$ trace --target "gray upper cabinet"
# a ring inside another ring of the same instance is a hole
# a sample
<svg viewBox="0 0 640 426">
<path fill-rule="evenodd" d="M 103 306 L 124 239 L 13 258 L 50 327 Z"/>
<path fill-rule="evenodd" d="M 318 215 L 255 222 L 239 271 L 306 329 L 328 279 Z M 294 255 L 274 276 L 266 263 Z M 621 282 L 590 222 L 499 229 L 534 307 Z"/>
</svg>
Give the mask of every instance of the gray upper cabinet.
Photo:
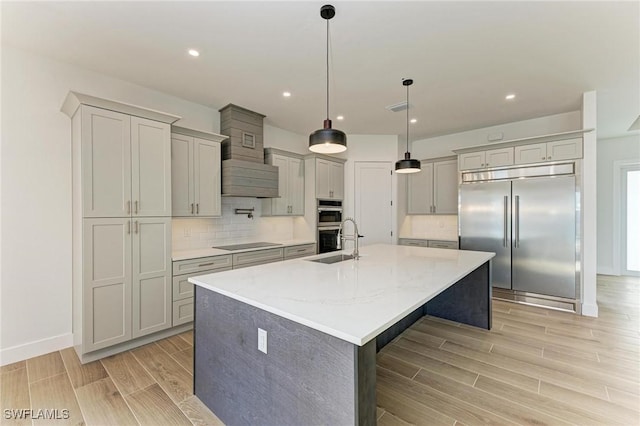
<svg viewBox="0 0 640 426">
<path fill-rule="evenodd" d="M 507 147 L 505 148 L 501 148 L 460 154 L 459 159 L 459 169 L 462 170 L 478 169 L 494 167 L 506 166 L 514 164 L 514 147 Z"/>
<path fill-rule="evenodd" d="M 341 162 L 337 162 L 325 159 L 317 158 L 316 161 L 316 197 L 323 199 L 336 199 L 340 200 L 344 198 L 344 164 Z"/>
<path fill-rule="evenodd" d="M 421 171 L 407 176 L 407 214 L 457 214 L 457 161 L 453 158 L 446 159 L 441 159 L 425 160 L 421 161 Z"/>
<path fill-rule="evenodd" d="M 221 216 L 221 142 L 226 136 L 187 129 L 174 126 L 171 139 L 172 189 L 172 211 L 174 217 L 188 217 L 192 216 L 207 217 L 214 217 Z"/>
<path fill-rule="evenodd" d="M 81 110 L 82 118 L 81 131 L 82 147 L 83 217 L 168 216 L 171 212 L 171 173 L 169 131 L 168 124 L 90 106 L 82 105 Z"/>
<path fill-rule="evenodd" d="M 263 199 L 262 214 L 265 216 L 299 216 L 304 215 L 304 161 L 302 157 L 296 154 L 286 152 L 267 148 L 265 151 L 265 163 L 278 167 L 279 185 L 279 198 Z"/>
<path fill-rule="evenodd" d="M 518 146 L 515 147 L 515 164 L 524 164 L 548 161 L 556 161 L 580 158 L 582 157 L 582 138 L 573 138 L 543 143 Z"/>
</svg>

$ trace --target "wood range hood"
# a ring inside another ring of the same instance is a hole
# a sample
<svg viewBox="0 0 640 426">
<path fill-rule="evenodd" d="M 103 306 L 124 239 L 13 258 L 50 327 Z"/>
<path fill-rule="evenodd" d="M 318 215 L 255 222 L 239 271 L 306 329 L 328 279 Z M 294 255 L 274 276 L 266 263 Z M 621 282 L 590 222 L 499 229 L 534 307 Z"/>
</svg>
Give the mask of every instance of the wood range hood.
<svg viewBox="0 0 640 426">
<path fill-rule="evenodd" d="M 264 164 L 263 121 L 264 115 L 246 109 L 232 104 L 228 105 L 220 109 L 221 133 L 230 137 L 222 143 L 222 196 L 269 198 L 278 197 L 278 167 Z"/>
</svg>

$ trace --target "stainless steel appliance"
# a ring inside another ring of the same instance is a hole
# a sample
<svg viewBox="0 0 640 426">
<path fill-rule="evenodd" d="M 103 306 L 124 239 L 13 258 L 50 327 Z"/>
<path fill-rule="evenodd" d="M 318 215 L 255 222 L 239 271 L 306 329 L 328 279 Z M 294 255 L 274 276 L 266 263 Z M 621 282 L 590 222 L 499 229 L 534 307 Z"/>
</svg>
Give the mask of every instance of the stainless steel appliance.
<svg viewBox="0 0 640 426">
<path fill-rule="evenodd" d="M 342 220 L 343 212 L 342 201 L 338 200 L 333 200 L 317 199 L 317 235 L 318 253 L 325 253 L 338 250 L 338 233 Z"/>
<path fill-rule="evenodd" d="M 497 253 L 492 263 L 492 272 L 494 296 L 574 310 L 579 310 L 579 242 L 577 238 L 579 234 L 579 188 L 576 184 L 576 174 L 579 162 L 507 168 L 475 172 L 462 172 L 461 177 L 459 198 L 459 221 L 460 249 L 490 251 Z"/>
<path fill-rule="evenodd" d="M 343 209 L 341 200 L 331 200 L 317 199 L 317 226 L 339 226 L 343 219 L 342 217 Z"/>
</svg>

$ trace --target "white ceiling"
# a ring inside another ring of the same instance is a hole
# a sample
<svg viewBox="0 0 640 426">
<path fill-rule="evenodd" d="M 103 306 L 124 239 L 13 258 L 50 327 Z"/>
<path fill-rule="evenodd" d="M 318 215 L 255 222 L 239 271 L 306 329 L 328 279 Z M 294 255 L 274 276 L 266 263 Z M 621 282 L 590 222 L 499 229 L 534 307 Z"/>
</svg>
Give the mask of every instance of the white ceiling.
<svg viewBox="0 0 640 426">
<path fill-rule="evenodd" d="M 599 138 L 628 135 L 627 129 L 640 113 L 640 2 L 507 2 L 335 1 L 336 16 L 331 22 L 331 116 L 345 115 L 344 122 L 334 121 L 334 127 L 351 134 L 404 134 L 406 112 L 391 113 L 384 106 L 404 101 L 406 93 L 400 79 L 412 77 L 410 115 L 420 120 L 410 128 L 412 140 L 580 109 L 582 92 L 597 90 Z M 325 21 L 318 15 L 322 2 L 180 2 L 2 2 L 2 42 L 216 108 L 233 103 L 267 115 L 267 123 L 306 135 L 321 127 L 325 114 Z M 198 59 L 187 56 L 187 48 L 198 48 L 202 54 Z M 508 92 L 518 95 L 513 102 L 503 99 Z M 286 89 L 294 94 L 285 100 L 281 95 Z"/>
</svg>

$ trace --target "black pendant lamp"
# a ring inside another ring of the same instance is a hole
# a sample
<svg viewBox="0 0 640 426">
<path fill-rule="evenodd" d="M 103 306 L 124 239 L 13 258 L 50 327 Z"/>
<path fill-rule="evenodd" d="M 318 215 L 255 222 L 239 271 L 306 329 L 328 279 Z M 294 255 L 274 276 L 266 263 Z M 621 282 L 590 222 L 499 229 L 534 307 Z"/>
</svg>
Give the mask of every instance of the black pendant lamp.
<svg viewBox="0 0 640 426">
<path fill-rule="evenodd" d="M 404 174 L 420 172 L 420 161 L 415 159 L 411 159 L 409 148 L 409 86 L 413 84 L 413 79 L 403 79 L 402 85 L 407 87 L 407 118 L 406 123 L 407 127 L 406 138 L 406 148 L 407 150 L 404 155 L 404 159 L 399 160 L 395 163 L 395 167 L 396 173 L 402 173 Z"/>
<path fill-rule="evenodd" d="M 323 5 L 320 10 L 321 17 L 327 21 L 327 49 L 326 53 L 327 77 L 327 117 L 324 121 L 323 128 L 312 133 L 309 138 L 309 150 L 316 153 L 331 154 L 342 152 L 347 149 L 346 142 L 346 134 L 339 130 L 331 128 L 332 123 L 329 117 L 329 20 L 335 16 L 335 8 L 331 5 Z"/>
</svg>

